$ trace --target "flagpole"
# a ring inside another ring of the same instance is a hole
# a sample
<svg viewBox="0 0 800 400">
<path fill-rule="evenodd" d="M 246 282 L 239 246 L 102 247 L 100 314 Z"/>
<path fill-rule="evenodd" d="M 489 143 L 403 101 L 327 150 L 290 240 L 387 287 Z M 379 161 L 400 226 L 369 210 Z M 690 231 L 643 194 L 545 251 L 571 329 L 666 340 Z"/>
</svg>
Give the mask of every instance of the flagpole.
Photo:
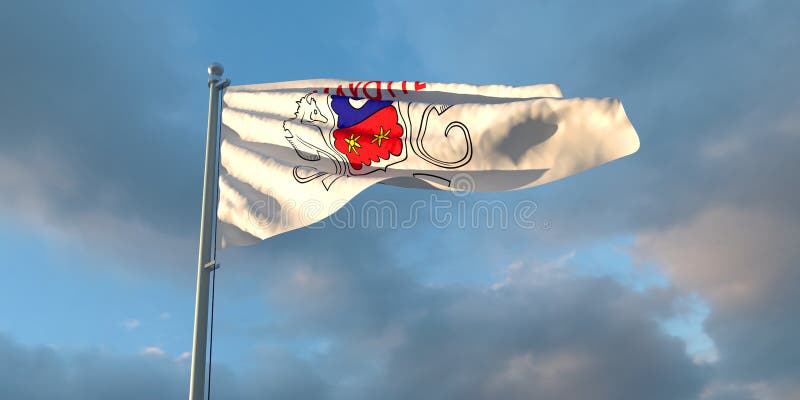
<svg viewBox="0 0 800 400">
<path fill-rule="evenodd" d="M 204 396 L 206 365 L 208 325 L 210 272 L 217 268 L 216 261 L 212 259 L 214 246 L 214 236 L 217 183 L 218 143 L 218 134 L 220 99 L 220 93 L 230 83 L 230 79 L 222 80 L 223 66 L 217 63 L 213 63 L 208 67 L 209 105 L 204 177 L 201 222 L 197 278 L 196 299 L 189 397 L 190 400 L 202 400 Z"/>
</svg>

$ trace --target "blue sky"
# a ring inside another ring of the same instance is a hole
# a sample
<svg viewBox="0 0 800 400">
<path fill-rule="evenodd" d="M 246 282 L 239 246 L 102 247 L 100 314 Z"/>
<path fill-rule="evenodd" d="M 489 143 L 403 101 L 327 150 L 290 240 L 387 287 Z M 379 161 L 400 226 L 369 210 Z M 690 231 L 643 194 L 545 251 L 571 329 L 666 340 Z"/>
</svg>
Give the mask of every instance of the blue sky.
<svg viewBox="0 0 800 400">
<path fill-rule="evenodd" d="M 329 3 L 68 2 L 33 1 L 8 5 L 0 17 L 0 72 L 6 79 L 0 98 L 0 251 L 5 265 L 0 294 L 0 398 L 172 398 L 186 395 L 191 338 L 207 95 L 205 66 L 220 61 L 235 84 L 315 78 L 370 79 L 513 84 L 558 83 L 566 96 L 619 97 L 643 143 L 635 155 L 542 187 L 511 193 L 436 196 L 455 201 L 536 201 L 536 229 L 440 228 L 423 219 L 411 229 L 346 228 L 301 229 L 247 248 L 227 249 L 220 253 L 214 345 L 214 398 L 417 398 L 784 399 L 800 397 L 797 302 L 800 219 L 796 178 L 798 140 L 798 7 L 791 2 L 749 0 L 710 2 L 676 1 L 619 1 L 597 5 L 577 1 L 497 2 L 359 2 L 349 8 Z M 352 203 L 391 199 L 403 211 L 432 192 L 380 186 L 364 191 Z M 341 249 L 350 241 L 372 240 L 375 251 L 353 260 Z"/>
</svg>

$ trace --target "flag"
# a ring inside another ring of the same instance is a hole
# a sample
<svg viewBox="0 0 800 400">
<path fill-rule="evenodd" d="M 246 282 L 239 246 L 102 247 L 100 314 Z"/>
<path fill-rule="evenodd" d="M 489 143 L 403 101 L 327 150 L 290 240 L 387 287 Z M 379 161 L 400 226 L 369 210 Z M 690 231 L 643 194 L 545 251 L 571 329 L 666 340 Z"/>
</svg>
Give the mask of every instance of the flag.
<svg viewBox="0 0 800 400">
<path fill-rule="evenodd" d="M 217 239 L 221 247 L 248 245 L 287 231 L 307 226 L 328 217 L 365 189 L 375 183 L 446 190 L 505 191 L 526 188 L 553 181 L 635 152 L 639 146 L 638 137 L 618 100 L 610 98 L 562 98 L 559 87 L 549 84 L 518 87 L 499 85 L 482 86 L 411 81 L 347 81 L 322 79 L 228 87 L 222 98 Z"/>
</svg>

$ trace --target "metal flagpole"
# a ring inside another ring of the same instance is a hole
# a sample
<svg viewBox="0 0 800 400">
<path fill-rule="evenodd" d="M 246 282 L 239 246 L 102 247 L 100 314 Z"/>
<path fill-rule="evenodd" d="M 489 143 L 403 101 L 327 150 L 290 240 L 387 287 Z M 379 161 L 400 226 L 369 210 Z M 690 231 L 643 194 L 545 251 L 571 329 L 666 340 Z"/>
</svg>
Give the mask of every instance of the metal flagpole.
<svg viewBox="0 0 800 400">
<path fill-rule="evenodd" d="M 189 399 L 194 400 L 202 400 L 204 395 L 207 347 L 210 272 L 217 268 L 217 263 L 212 258 L 216 212 L 217 174 L 218 152 L 218 131 L 220 100 L 220 92 L 231 83 L 229 79 L 222 80 L 223 68 L 219 63 L 212 63 L 208 68 L 209 77 L 208 82 L 210 93 L 203 192 L 199 256 L 198 264 L 196 298 Z"/>
</svg>

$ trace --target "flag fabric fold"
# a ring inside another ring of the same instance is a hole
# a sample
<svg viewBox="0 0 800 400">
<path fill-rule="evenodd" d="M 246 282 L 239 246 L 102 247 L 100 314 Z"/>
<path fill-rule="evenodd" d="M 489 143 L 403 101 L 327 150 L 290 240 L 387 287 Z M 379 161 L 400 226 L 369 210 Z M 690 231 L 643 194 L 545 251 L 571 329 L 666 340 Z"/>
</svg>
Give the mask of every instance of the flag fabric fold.
<svg viewBox="0 0 800 400">
<path fill-rule="evenodd" d="M 217 242 L 222 247 L 247 245 L 284 232 L 306 226 L 330 216 L 364 189 L 376 183 L 447 190 L 494 191 L 516 190 L 543 184 L 634 153 L 639 147 L 638 137 L 618 99 L 562 98 L 559 88 L 551 84 L 518 87 L 499 85 L 482 86 L 404 81 L 394 82 L 372 81 L 310 80 L 228 87 L 223 97 L 221 130 Z"/>
</svg>

